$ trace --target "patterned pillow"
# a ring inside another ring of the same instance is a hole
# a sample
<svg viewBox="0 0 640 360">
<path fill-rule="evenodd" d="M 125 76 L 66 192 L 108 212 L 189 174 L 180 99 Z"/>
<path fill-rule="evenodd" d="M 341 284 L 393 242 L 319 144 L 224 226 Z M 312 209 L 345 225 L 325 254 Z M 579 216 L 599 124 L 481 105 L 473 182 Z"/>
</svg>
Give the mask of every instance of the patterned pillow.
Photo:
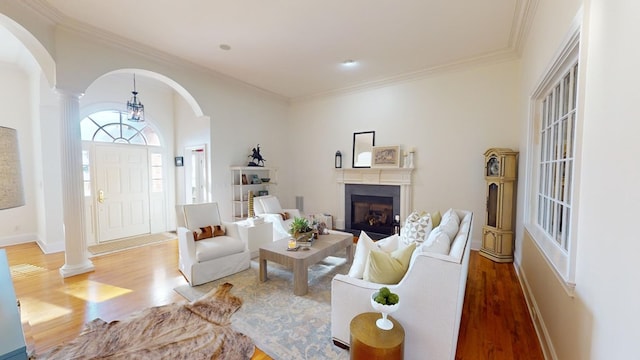
<svg viewBox="0 0 640 360">
<path fill-rule="evenodd" d="M 214 237 L 213 236 L 213 230 L 212 226 L 205 226 L 207 227 L 202 227 L 198 229 L 193 232 L 195 242 L 196 241 L 201 240 Z"/>
<path fill-rule="evenodd" d="M 402 242 L 405 246 L 416 242 L 418 246 L 425 241 L 429 235 L 433 227 L 430 214 L 426 213 L 419 213 L 415 211 L 409 215 L 405 221 L 404 227 L 401 230 L 401 234 L 400 234 Z"/>
</svg>

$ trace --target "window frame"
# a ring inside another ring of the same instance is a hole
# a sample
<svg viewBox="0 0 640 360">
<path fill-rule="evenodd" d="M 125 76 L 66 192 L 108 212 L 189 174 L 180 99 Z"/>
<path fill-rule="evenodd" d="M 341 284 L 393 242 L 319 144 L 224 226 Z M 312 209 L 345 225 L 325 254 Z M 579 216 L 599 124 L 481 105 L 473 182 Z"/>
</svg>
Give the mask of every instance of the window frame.
<svg viewBox="0 0 640 360">
<path fill-rule="evenodd" d="M 573 296 L 575 285 L 575 269 L 576 259 L 579 192 L 580 157 L 582 136 L 581 129 L 582 114 L 581 105 L 583 86 L 582 82 L 580 62 L 580 28 L 578 25 L 569 36 L 564 45 L 554 58 L 555 60 L 548 69 L 534 92 L 529 99 L 530 109 L 528 132 L 528 147 L 527 165 L 526 194 L 525 203 L 524 228 L 538 247 L 569 295 Z M 541 155 L 543 143 L 541 129 L 543 125 L 542 113 L 544 110 L 542 104 L 549 93 L 562 82 L 564 78 L 577 65 L 575 73 L 575 103 L 573 136 L 572 181 L 571 187 L 568 191 L 568 195 L 571 200 L 567 234 L 566 239 L 567 243 L 566 248 L 556 241 L 542 226 L 538 225 L 541 170 Z"/>
</svg>

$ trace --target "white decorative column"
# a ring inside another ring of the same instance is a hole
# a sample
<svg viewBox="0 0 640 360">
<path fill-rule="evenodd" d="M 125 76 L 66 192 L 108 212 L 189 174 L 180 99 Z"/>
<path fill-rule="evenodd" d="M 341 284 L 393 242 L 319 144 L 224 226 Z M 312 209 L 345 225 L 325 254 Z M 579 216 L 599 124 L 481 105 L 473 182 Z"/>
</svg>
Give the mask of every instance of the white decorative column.
<svg viewBox="0 0 640 360">
<path fill-rule="evenodd" d="M 80 126 L 79 99 L 83 94 L 65 92 L 58 89 L 60 97 L 61 125 L 61 149 L 63 216 L 65 244 L 65 263 L 60 269 L 60 274 L 65 278 L 95 270 L 94 266 L 88 257 L 84 228 L 84 199 L 82 165 L 82 150 Z"/>
</svg>

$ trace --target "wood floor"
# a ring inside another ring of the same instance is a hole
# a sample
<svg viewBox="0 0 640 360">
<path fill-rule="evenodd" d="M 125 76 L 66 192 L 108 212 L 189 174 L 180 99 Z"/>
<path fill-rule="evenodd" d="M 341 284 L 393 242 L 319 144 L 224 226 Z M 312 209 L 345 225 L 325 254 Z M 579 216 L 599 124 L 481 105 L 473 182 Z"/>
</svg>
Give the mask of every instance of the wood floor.
<svg viewBox="0 0 640 360">
<path fill-rule="evenodd" d="M 21 303 L 23 326 L 29 350 L 39 353 L 77 336 L 84 323 L 98 317 L 106 321 L 121 319 L 134 312 L 150 307 L 185 300 L 172 289 L 186 282 L 177 269 L 177 240 L 166 242 L 92 258 L 96 271 L 64 279 L 59 274 L 59 269 L 64 263 L 64 253 L 44 255 L 34 243 L 5 247 L 12 271 L 15 290 Z M 512 264 L 497 264 L 472 252 L 470 259 L 470 268 L 456 359 L 544 359 Z M 253 360 L 271 359 L 264 352 L 257 350 Z"/>
</svg>

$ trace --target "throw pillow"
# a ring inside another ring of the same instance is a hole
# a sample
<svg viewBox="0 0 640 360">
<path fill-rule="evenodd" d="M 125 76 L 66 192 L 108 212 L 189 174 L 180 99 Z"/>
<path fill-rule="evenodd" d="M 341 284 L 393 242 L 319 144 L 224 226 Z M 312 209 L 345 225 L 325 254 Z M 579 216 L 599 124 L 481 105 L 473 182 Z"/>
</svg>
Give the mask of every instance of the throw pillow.
<svg viewBox="0 0 640 360">
<path fill-rule="evenodd" d="M 406 220 L 404 226 L 401 230 L 401 237 L 403 245 L 408 245 L 415 242 L 419 245 L 426 240 L 433 227 L 430 214 L 420 213 L 414 211 L 414 212 L 409 215 Z"/>
<path fill-rule="evenodd" d="M 432 224 L 433 228 L 434 228 L 440 225 L 442 218 L 440 211 L 435 211 L 437 212 L 431 213 Z"/>
<path fill-rule="evenodd" d="M 213 236 L 213 230 L 212 226 L 205 226 L 207 227 L 202 227 L 198 229 L 193 232 L 195 242 L 196 241 L 201 240 L 214 237 Z"/>
<path fill-rule="evenodd" d="M 224 236 L 226 233 L 225 229 L 220 225 L 215 225 L 213 229 L 213 237 L 222 236 Z"/>
<path fill-rule="evenodd" d="M 279 214 L 281 215 L 283 221 L 285 221 L 289 219 L 290 219 L 290 214 L 287 212 L 283 212 Z"/>
<path fill-rule="evenodd" d="M 353 262 L 348 274 L 349 277 L 362 279 L 364 274 L 366 264 L 370 251 L 375 250 L 380 250 L 386 252 L 391 252 L 397 249 L 399 241 L 397 235 L 392 235 L 386 238 L 374 242 L 365 231 L 361 231 L 356 247 Z"/>
<path fill-rule="evenodd" d="M 447 234 L 439 227 L 431 232 L 428 238 L 422 245 L 419 251 L 424 252 L 428 252 L 437 253 L 445 255 L 449 255 L 451 240 Z"/>
<path fill-rule="evenodd" d="M 369 254 L 370 250 L 374 249 L 375 245 L 372 239 L 362 230 L 356 246 L 353 262 L 348 274 L 348 276 L 355 278 L 362 279 L 367 258 Z"/>
<path fill-rule="evenodd" d="M 364 273 L 363 280 L 380 284 L 397 284 L 403 277 L 408 269 L 413 252 L 416 247 L 416 243 L 412 243 L 406 247 L 398 249 L 390 253 L 375 250 L 370 251 Z"/>
<path fill-rule="evenodd" d="M 456 212 L 450 209 L 443 217 L 441 223 L 439 227 L 442 231 L 448 235 L 450 239 L 454 239 L 459 229 L 460 220 Z"/>
</svg>

